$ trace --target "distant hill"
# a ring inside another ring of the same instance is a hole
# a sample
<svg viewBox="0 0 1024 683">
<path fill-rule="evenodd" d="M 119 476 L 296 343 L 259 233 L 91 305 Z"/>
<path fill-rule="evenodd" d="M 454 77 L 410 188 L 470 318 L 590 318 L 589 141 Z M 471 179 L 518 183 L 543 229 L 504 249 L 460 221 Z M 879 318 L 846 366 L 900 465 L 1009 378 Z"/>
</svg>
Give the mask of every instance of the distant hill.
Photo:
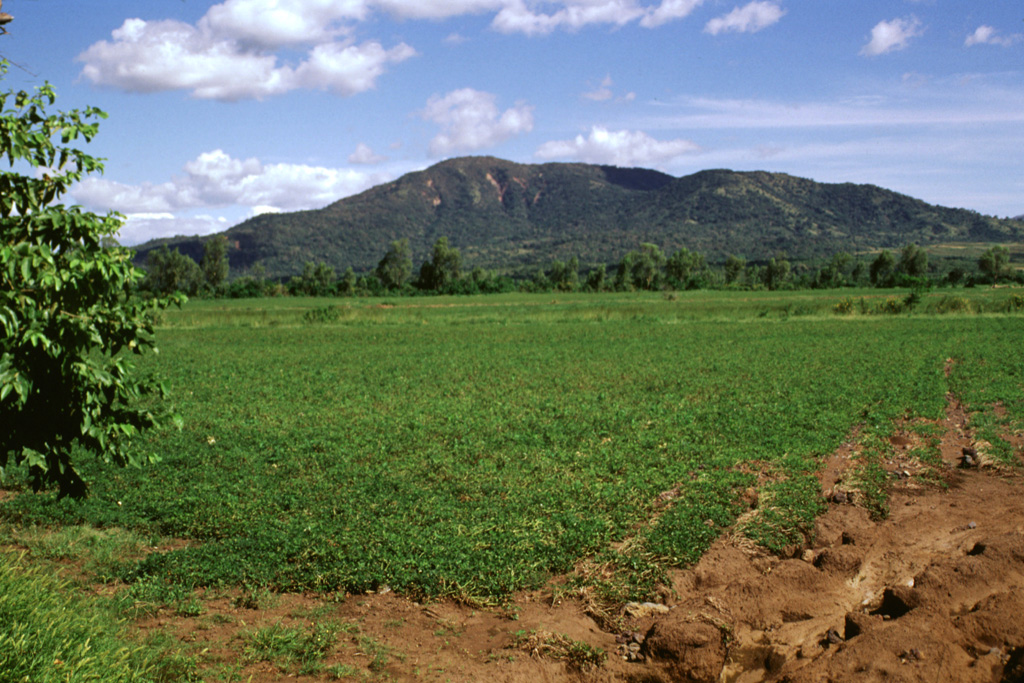
<svg viewBox="0 0 1024 683">
<path fill-rule="evenodd" d="M 358 273 L 373 269 L 393 240 L 409 237 L 417 269 L 437 237 L 447 236 L 470 267 L 511 268 L 540 265 L 577 255 L 582 263 L 612 263 L 644 241 L 658 244 L 667 254 L 682 246 L 704 253 L 712 263 L 734 253 L 756 261 L 784 250 L 793 261 L 827 257 L 839 251 L 859 252 L 880 248 L 897 248 L 911 241 L 922 245 L 953 242 L 1003 242 L 1024 240 L 1024 222 L 987 217 L 969 210 L 938 207 L 873 185 L 826 184 L 778 173 L 709 170 L 678 178 L 652 170 L 571 163 L 520 164 L 489 157 L 467 157 L 448 160 L 316 210 L 256 216 L 226 231 L 231 267 L 236 274 L 260 261 L 272 278 L 298 273 L 306 261 L 324 261 L 340 271 L 351 265 Z M 147 243 L 138 249 L 137 260 L 143 262 L 148 252 L 166 242 L 199 260 L 205 238 L 176 238 Z"/>
</svg>

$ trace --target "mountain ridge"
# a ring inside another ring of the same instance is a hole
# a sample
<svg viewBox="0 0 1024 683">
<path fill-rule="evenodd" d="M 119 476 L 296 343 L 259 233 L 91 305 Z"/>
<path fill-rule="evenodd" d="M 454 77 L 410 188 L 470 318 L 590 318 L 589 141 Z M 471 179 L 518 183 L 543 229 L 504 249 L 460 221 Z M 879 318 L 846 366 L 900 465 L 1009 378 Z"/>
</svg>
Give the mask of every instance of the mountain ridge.
<svg viewBox="0 0 1024 683">
<path fill-rule="evenodd" d="M 466 265 L 510 269 L 541 266 L 576 255 L 582 263 L 613 263 L 643 242 L 657 243 L 667 254 L 682 246 L 705 254 L 712 263 L 734 253 L 756 261 L 784 251 L 794 260 L 824 259 L 840 251 L 859 252 L 898 247 L 910 242 L 925 245 L 950 242 L 1004 242 L 1024 240 L 1024 222 L 985 216 L 969 210 L 941 207 L 870 184 L 823 183 L 782 173 L 709 169 L 678 178 L 655 170 L 574 163 L 523 164 L 481 156 L 449 159 L 315 210 L 257 216 L 226 230 L 231 267 L 236 274 L 262 262 L 268 276 L 283 277 L 299 272 L 306 261 L 324 262 L 340 271 L 350 266 L 359 273 L 373 269 L 393 240 L 409 238 L 416 263 L 426 258 L 433 241 L 442 236 L 461 249 Z M 140 245 L 136 259 L 142 262 L 151 250 L 167 243 L 198 260 L 208 236 L 159 240 Z"/>
</svg>

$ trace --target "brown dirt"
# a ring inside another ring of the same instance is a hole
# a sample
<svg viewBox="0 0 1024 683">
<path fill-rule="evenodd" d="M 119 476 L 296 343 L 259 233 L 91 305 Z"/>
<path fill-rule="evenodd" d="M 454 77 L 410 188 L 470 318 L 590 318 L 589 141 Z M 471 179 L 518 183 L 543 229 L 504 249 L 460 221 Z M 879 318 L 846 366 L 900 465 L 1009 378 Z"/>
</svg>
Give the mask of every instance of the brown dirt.
<svg viewBox="0 0 1024 683">
<path fill-rule="evenodd" d="M 943 463 L 926 466 L 910 453 L 923 441 L 910 427 L 894 436 L 887 468 L 895 474 L 888 518 L 878 521 L 857 505 L 855 491 L 834 503 L 834 492 L 842 490 L 857 447 L 857 432 L 834 454 L 820 475 L 829 510 L 817 520 L 813 543 L 790 558 L 774 557 L 733 535 L 720 539 L 694 567 L 674 572 L 664 611 L 634 609 L 602 624 L 618 624 L 613 633 L 587 614 L 581 601 L 567 597 L 554 586 L 519 595 L 505 608 L 479 608 L 447 602 L 421 605 L 390 593 L 336 597 L 283 595 L 268 610 L 235 607 L 229 594 L 205 600 L 205 613 L 197 618 L 161 616 L 137 623 L 144 633 L 158 628 L 190 645 L 212 679 L 230 669 L 239 681 L 336 681 L 329 672 L 301 677 L 297 666 L 283 661 L 246 663 L 242 656 L 249 632 L 274 624 L 309 626 L 312 620 L 332 620 L 347 627 L 322 663 L 357 680 L 494 681 L 539 683 L 549 681 L 719 681 L 737 683 L 760 681 L 1024 681 L 1024 477 L 1005 467 L 960 468 L 963 448 L 972 446 L 967 414 L 951 397 L 939 447 Z M 544 638 L 554 633 L 562 643 L 576 641 L 609 654 L 602 666 L 580 671 L 563 648 L 543 646 Z M 1024 440 L 1019 434 L 1009 435 L 1019 458 L 1024 452 Z M 624 658 L 630 643 L 639 643 L 639 661 Z"/>
</svg>

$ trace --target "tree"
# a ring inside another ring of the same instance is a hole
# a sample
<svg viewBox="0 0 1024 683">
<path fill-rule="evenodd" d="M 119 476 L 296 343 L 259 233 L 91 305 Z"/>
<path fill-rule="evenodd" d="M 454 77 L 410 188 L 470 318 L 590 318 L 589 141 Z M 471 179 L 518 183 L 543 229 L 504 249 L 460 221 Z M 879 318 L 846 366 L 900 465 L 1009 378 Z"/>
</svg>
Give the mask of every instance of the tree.
<svg viewBox="0 0 1024 683">
<path fill-rule="evenodd" d="M 202 268 L 190 257 L 180 253 L 178 249 L 171 250 L 166 244 L 149 253 L 146 264 L 147 272 L 140 286 L 144 289 L 162 296 L 172 295 L 179 292 L 191 296 L 197 293 L 203 282 Z"/>
<path fill-rule="evenodd" d="M 439 237 L 433 246 L 431 259 L 422 264 L 419 277 L 419 287 L 426 290 L 443 291 L 451 286 L 461 275 L 461 254 L 458 248 L 450 247 L 446 236 Z"/>
<path fill-rule="evenodd" d="M 595 292 L 601 292 L 605 285 L 606 275 L 606 266 L 601 264 L 589 272 L 586 279 L 586 289 Z"/>
<path fill-rule="evenodd" d="M 781 254 L 770 259 L 768 264 L 762 272 L 763 281 L 766 287 L 770 290 L 775 290 L 779 289 L 789 280 L 791 269 L 791 264 Z"/>
<path fill-rule="evenodd" d="M 706 269 L 705 257 L 701 254 L 696 252 L 691 252 L 684 247 L 679 249 L 668 258 L 665 269 L 668 277 L 675 281 L 677 286 L 685 288 L 689 284 L 690 280 Z"/>
<path fill-rule="evenodd" d="M 87 174 L 102 170 L 102 162 L 69 144 L 76 140 L 91 141 L 105 113 L 95 108 L 48 114 L 57 96 L 48 83 L 33 92 L 0 92 L 0 157 L 12 170 L 0 172 L 0 416 L 0 468 L 25 464 L 34 490 L 57 487 L 60 496 L 84 497 L 88 489 L 71 455 L 87 451 L 107 463 L 140 465 L 154 459 L 128 446 L 133 436 L 158 424 L 160 416 L 138 406 L 141 398 L 164 393 L 160 384 L 153 378 L 138 375 L 128 357 L 155 349 L 152 320 L 155 311 L 178 299 L 139 300 L 131 294 L 142 273 L 133 265 L 129 249 L 102 246 L 104 237 L 115 235 L 122 223 L 117 213 L 100 216 L 55 202 Z M 17 166 L 37 169 L 28 175 L 14 170 Z M 0 78 L 6 73 L 6 62 L 0 61 Z"/>
<path fill-rule="evenodd" d="M 989 248 L 979 257 L 978 266 L 984 276 L 994 283 L 1009 274 L 1009 252 L 1008 248 L 1002 245 L 997 245 Z"/>
<path fill-rule="evenodd" d="M 624 255 L 619 264 L 615 281 L 616 289 L 622 290 L 635 288 L 647 290 L 656 289 L 660 284 L 662 276 L 662 268 L 666 262 L 666 258 L 659 247 L 650 243 L 641 243 L 639 251 L 631 251 Z"/>
<path fill-rule="evenodd" d="M 922 278 L 926 276 L 928 271 L 928 256 L 927 252 L 916 244 L 910 243 L 903 247 L 898 265 L 898 270 L 902 273 L 913 278 Z"/>
<path fill-rule="evenodd" d="M 334 268 L 323 262 L 305 262 L 302 275 L 293 277 L 289 283 L 289 290 L 294 295 L 325 296 L 333 293 L 336 279 L 336 272 Z"/>
<path fill-rule="evenodd" d="M 579 285 L 579 262 L 577 257 L 573 256 L 566 264 L 557 260 L 552 263 L 550 274 L 550 282 L 553 287 L 560 291 L 575 291 Z"/>
<path fill-rule="evenodd" d="M 354 296 L 356 292 L 357 278 L 351 266 L 348 266 L 344 272 L 339 284 L 339 293 L 344 296 Z"/>
<path fill-rule="evenodd" d="M 204 245 L 204 251 L 199 265 L 206 284 L 212 290 L 216 290 L 221 283 L 227 278 L 229 270 L 227 255 L 227 242 L 225 236 L 213 236 Z"/>
<path fill-rule="evenodd" d="M 870 282 L 876 287 L 889 287 L 893 286 L 895 279 L 895 260 L 892 254 L 887 250 L 882 250 L 871 264 L 870 269 Z"/>
<path fill-rule="evenodd" d="M 727 284 L 733 284 L 738 283 L 743 276 L 746 266 L 746 259 L 730 254 L 725 261 L 724 270 L 725 280 Z"/>
<path fill-rule="evenodd" d="M 408 281 L 412 273 L 413 266 L 412 259 L 412 253 L 408 237 L 401 240 L 393 241 L 384 256 L 378 264 L 376 271 L 377 276 L 386 289 L 399 289 Z"/>
</svg>

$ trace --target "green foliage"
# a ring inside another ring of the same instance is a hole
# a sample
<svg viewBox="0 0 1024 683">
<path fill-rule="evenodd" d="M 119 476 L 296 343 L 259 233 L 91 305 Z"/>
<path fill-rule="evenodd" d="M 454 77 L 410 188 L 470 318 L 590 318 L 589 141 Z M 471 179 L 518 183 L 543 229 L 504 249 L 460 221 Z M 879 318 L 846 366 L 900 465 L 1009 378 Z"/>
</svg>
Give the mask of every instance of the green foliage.
<svg viewBox="0 0 1024 683">
<path fill-rule="evenodd" d="M 385 255 L 378 264 L 376 270 L 376 275 L 386 289 L 400 289 L 411 277 L 413 267 L 411 246 L 408 237 L 400 240 L 393 241 Z"/>
<path fill-rule="evenodd" d="M 435 242 L 433 246 L 431 259 L 423 263 L 420 270 L 418 286 L 422 289 L 442 292 L 449 290 L 461 276 L 462 257 L 459 249 L 450 247 L 447 237 L 442 236 Z"/>
<path fill-rule="evenodd" d="M 311 623 L 306 629 L 299 625 L 285 626 L 280 621 L 265 627 L 252 630 L 243 636 L 245 643 L 243 657 L 250 662 L 266 661 L 274 664 L 283 671 L 299 675 L 313 675 L 325 670 L 322 661 L 336 643 L 339 629 L 332 621 L 318 621 Z"/>
<path fill-rule="evenodd" d="M 698 274 L 705 270 L 707 266 L 703 255 L 682 247 L 673 253 L 668 259 L 666 265 L 666 273 L 669 279 L 674 282 L 677 288 L 686 288 L 692 279 L 696 278 Z M 727 260 L 726 269 L 728 270 L 730 266 Z M 735 261 L 731 267 L 735 268 Z"/>
<path fill-rule="evenodd" d="M 115 234 L 121 225 L 116 214 L 102 217 L 54 203 L 86 174 L 102 170 L 101 161 L 69 145 L 77 139 L 91 140 L 104 113 L 96 109 L 50 114 L 45 110 L 56 101 L 52 88 L 46 84 L 35 92 L 0 93 L 0 156 L 12 169 L 26 165 L 39 171 L 31 175 L 12 170 L 0 172 L 0 390 L 0 411 L 4 425 L 0 433 L 0 474 L 12 464 L 27 466 L 34 489 L 57 486 L 61 495 L 84 496 L 87 490 L 75 454 L 91 453 L 107 463 L 141 465 L 153 458 L 129 447 L 132 438 L 159 421 L 149 409 L 139 407 L 141 398 L 162 394 L 160 384 L 135 372 L 127 356 L 154 349 L 152 315 L 169 301 L 140 302 L 131 295 L 140 275 L 126 249 L 103 247 L 103 240 Z M 0 62 L 0 76 L 7 68 Z"/>
<path fill-rule="evenodd" d="M 911 243 L 904 246 L 901 252 L 898 266 L 898 270 L 902 273 L 912 278 L 922 278 L 927 276 L 928 268 L 928 256 L 927 252 L 916 244 Z"/>
<path fill-rule="evenodd" d="M 789 281 L 791 273 L 791 264 L 784 256 L 779 255 L 770 259 L 762 274 L 762 279 L 765 286 L 770 290 L 776 290 L 782 288 Z"/>
<path fill-rule="evenodd" d="M 745 258 L 729 254 L 725 262 L 724 269 L 725 280 L 727 284 L 737 284 L 742 278 L 747 265 Z"/>
<path fill-rule="evenodd" d="M 1001 279 L 1009 275 L 1009 251 L 1006 246 L 1001 245 L 997 245 L 989 248 L 978 258 L 978 266 L 984 277 L 993 282 L 997 282 Z"/>
<path fill-rule="evenodd" d="M 227 241 L 221 234 L 207 240 L 204 245 L 203 255 L 199 265 L 204 277 L 205 285 L 210 289 L 216 291 L 228 276 L 229 266 L 227 255 Z"/>
<path fill-rule="evenodd" d="M 0 680 L 40 683 L 81 683 L 95 681 L 118 683 L 155 681 L 160 679 L 160 671 L 153 655 L 127 641 L 121 624 L 108 616 L 94 604 L 75 596 L 71 586 L 52 577 L 47 571 L 25 568 L 18 559 L 6 554 L 0 556 Z"/>
<path fill-rule="evenodd" d="M 323 261 L 314 264 L 311 260 L 305 264 L 301 276 L 292 277 L 288 285 L 288 289 L 293 295 L 324 296 L 334 293 L 335 283 L 337 278 L 334 268 Z"/>
<path fill-rule="evenodd" d="M 1012 432 L 1023 417 L 1024 317 L 1016 313 L 979 316 L 830 316 L 838 295 L 831 292 L 679 292 L 674 302 L 648 293 L 503 295 L 485 300 L 402 300 L 387 308 L 377 301 L 352 301 L 337 325 L 303 325 L 304 312 L 322 307 L 318 300 L 199 301 L 167 315 L 159 356 L 144 359 L 183 387 L 186 428 L 142 445 L 156 449 L 167 464 L 150 472 L 96 470 L 91 498 L 80 504 L 44 496 L 13 496 L 0 503 L 0 515 L 11 523 L 125 528 L 143 536 L 176 536 L 190 543 L 121 563 L 111 573 L 138 586 L 137 602 L 188 610 L 192 586 L 256 586 L 263 590 L 368 591 L 386 586 L 409 596 L 448 596 L 487 604 L 585 566 L 576 582 L 611 600 L 648 599 L 671 565 L 691 562 L 735 520 L 745 487 L 758 486 L 764 515 L 752 535 L 777 549 L 804 539 L 821 499 L 812 471 L 858 427 L 883 434 L 898 418 L 942 416 L 951 390 L 980 412 L 993 434 Z M 963 293 L 973 301 L 1004 305 L 1009 292 L 986 289 Z M 947 358 L 957 358 L 949 378 L 943 372 Z M 160 584 L 181 591 L 159 594 Z"/>
<path fill-rule="evenodd" d="M 159 249 L 148 253 L 145 278 L 141 281 L 140 288 L 161 296 L 166 296 L 180 293 L 190 296 L 197 294 L 202 286 L 204 279 L 203 269 L 190 257 L 181 253 L 176 249 L 170 250 L 165 244 Z"/>
<path fill-rule="evenodd" d="M 870 280 L 872 284 L 877 287 L 892 287 L 895 282 L 896 270 L 896 263 L 892 253 L 887 250 L 883 249 L 872 262 L 870 268 Z"/>
</svg>

